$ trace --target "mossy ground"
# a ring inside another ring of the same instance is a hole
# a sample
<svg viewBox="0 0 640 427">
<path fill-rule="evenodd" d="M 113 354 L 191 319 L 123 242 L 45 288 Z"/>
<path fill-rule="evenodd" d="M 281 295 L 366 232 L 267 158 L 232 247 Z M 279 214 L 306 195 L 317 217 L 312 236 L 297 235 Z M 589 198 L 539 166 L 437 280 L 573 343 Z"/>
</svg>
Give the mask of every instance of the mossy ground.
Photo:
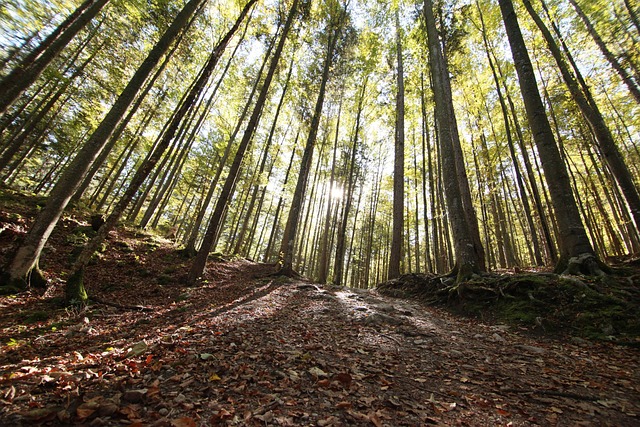
<svg viewBox="0 0 640 427">
<path fill-rule="evenodd" d="M 561 276 L 546 273 L 540 274 L 497 274 L 485 275 L 455 287 L 436 277 L 416 274 L 403 276 L 399 279 L 381 284 L 378 289 L 383 294 L 420 300 L 431 304 L 443 306 L 457 314 L 477 317 L 487 321 L 496 321 L 518 326 L 535 333 L 573 336 L 588 339 L 613 341 L 640 347 L 640 279 L 637 268 L 628 264 L 616 270 L 615 274 L 607 277 Z"/>
</svg>

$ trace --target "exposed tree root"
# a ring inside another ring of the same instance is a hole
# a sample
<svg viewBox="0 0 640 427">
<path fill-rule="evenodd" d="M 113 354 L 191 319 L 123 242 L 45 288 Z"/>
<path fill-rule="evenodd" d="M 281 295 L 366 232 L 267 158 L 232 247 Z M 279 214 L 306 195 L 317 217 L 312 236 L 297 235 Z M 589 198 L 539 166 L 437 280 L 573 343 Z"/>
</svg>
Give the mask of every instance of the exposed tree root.
<svg viewBox="0 0 640 427">
<path fill-rule="evenodd" d="M 278 264 L 279 266 L 276 271 L 271 275 L 274 276 L 283 276 L 294 279 L 302 279 L 303 277 L 302 275 L 297 272 L 291 267 L 290 268 L 282 267 Z"/>
<path fill-rule="evenodd" d="M 100 299 L 96 297 L 90 296 L 89 300 L 93 302 L 109 306 L 124 310 L 128 310 L 149 311 L 154 311 L 154 308 L 138 305 L 124 305 L 111 302 Z"/>
<path fill-rule="evenodd" d="M 3 274 L 0 277 L 0 295 L 9 295 L 24 292 L 32 288 L 46 289 L 48 282 L 38 267 L 36 266 L 24 277 L 12 278 L 8 272 Z"/>
<path fill-rule="evenodd" d="M 576 275 L 583 274 L 591 276 L 598 276 L 602 277 L 610 273 L 610 269 L 605 264 L 598 260 L 595 255 L 588 253 L 584 253 L 575 257 L 571 257 L 568 261 L 565 270 L 560 274 L 567 275 Z M 608 273 L 604 271 L 608 269 Z"/>
</svg>

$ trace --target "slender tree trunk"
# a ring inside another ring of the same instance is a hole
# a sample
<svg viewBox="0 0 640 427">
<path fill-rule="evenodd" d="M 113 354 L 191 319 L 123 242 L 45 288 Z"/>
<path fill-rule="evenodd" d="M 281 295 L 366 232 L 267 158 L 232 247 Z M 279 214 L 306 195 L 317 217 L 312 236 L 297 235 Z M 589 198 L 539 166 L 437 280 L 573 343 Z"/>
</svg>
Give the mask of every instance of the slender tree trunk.
<svg viewBox="0 0 640 427">
<path fill-rule="evenodd" d="M 226 179 L 217 201 L 208 227 L 205 233 L 201 247 L 192 264 L 187 280 L 190 285 L 194 285 L 203 274 L 208 256 L 218 235 L 224 211 L 233 194 L 236 182 L 245 153 L 258 125 L 262 110 L 265 104 L 271 83 L 281 57 L 285 42 L 291 29 L 293 20 L 297 12 L 298 0 L 294 0 L 289 13 L 279 42 L 274 53 L 253 111 L 237 150 Z"/>
<path fill-rule="evenodd" d="M 599 109 L 585 83 L 582 87 L 583 92 L 564 59 L 561 52 L 552 35 L 533 8 L 529 0 L 523 0 L 525 6 L 530 15 L 542 33 L 553 56 L 571 95 L 590 127 L 602 152 L 604 158 L 611 170 L 626 200 L 637 228 L 640 228 L 640 197 L 630 172 Z M 579 80 L 584 81 L 580 75 Z M 573 69 L 578 72 L 577 68 Z"/>
<path fill-rule="evenodd" d="M 272 226 L 268 243 L 264 255 L 263 262 L 268 262 L 273 258 L 272 254 L 277 237 L 280 219 L 280 215 L 284 200 L 283 194 L 287 185 L 295 156 L 295 150 L 298 140 L 300 131 L 299 130 L 294 141 L 293 147 L 289 163 L 281 189 L 281 193 L 277 205 Z"/>
<path fill-rule="evenodd" d="M 562 272 L 575 273 L 582 270 L 591 274 L 602 273 L 598 265 L 600 263 L 590 242 L 581 220 L 579 211 L 572 190 L 566 167 L 563 162 L 550 126 L 538 89 L 533 69 L 519 26 L 511 0 L 499 0 L 502 15 L 510 45 L 529 122 L 544 170 L 559 228 L 560 258 L 555 270 Z"/>
<path fill-rule="evenodd" d="M 334 278 L 333 282 L 338 286 L 342 285 L 345 251 L 345 241 L 346 233 L 355 183 L 356 179 L 356 156 L 358 148 L 358 144 L 364 100 L 368 81 L 368 75 L 363 81 L 357 109 L 356 120 L 351 150 L 351 154 L 349 162 L 349 170 L 344 201 L 344 211 L 338 231 L 334 269 Z"/>
<path fill-rule="evenodd" d="M 429 56 L 432 73 L 435 103 L 440 145 L 440 159 L 442 163 L 442 168 L 448 212 L 454 240 L 456 261 L 453 273 L 457 275 L 457 283 L 467 279 L 473 274 L 484 269 L 484 256 L 479 256 L 485 252 L 478 247 L 479 242 L 474 242 L 468 216 L 463 204 L 459 176 L 465 171 L 459 171 L 454 146 L 454 132 L 453 127 L 451 91 L 447 78 L 448 72 L 442 52 L 433 14 L 433 6 L 431 0 L 425 0 L 424 9 L 429 47 Z"/>
<path fill-rule="evenodd" d="M 107 235 L 116 225 L 125 210 L 142 184 L 158 162 L 171 141 L 180 122 L 192 105 L 200 91 L 207 83 L 214 68 L 226 47 L 247 14 L 257 0 L 249 0 L 232 27 L 217 44 L 209 58 L 197 81 L 193 86 L 185 101 L 175 116 L 175 120 L 169 127 L 162 140 L 148 160 L 141 165 L 132 179 L 125 193 L 118 202 L 106 221 L 98 231 L 97 235 L 87 244 L 74 264 L 73 272 L 67 282 L 66 291 L 67 302 L 87 300 L 87 296 L 83 281 L 84 270 L 88 262 Z"/>
<path fill-rule="evenodd" d="M 236 124 L 236 126 L 230 136 L 224 152 L 219 162 L 215 173 L 208 186 L 208 190 L 205 198 L 200 204 L 196 218 L 192 226 L 190 235 L 185 245 L 185 252 L 190 256 L 195 256 L 197 252 L 196 249 L 196 244 L 205 215 L 210 204 L 218 184 L 219 179 L 230 155 L 236 138 L 247 115 L 260 82 L 270 54 L 275 43 L 275 39 L 270 45 L 252 86 L 251 91 Z M 231 58 L 228 62 L 225 70 L 225 74 L 231 64 Z M 246 26 L 242 38 L 246 35 L 247 28 Z M 221 81 L 219 80 L 216 91 Z M 235 54 L 238 46 L 236 46 Z"/>
<path fill-rule="evenodd" d="M 329 262 L 330 257 L 329 250 L 329 237 L 331 226 L 331 216 L 333 208 L 333 191 L 335 183 L 336 158 L 341 115 L 344 92 L 344 88 L 341 92 L 340 101 L 338 109 L 335 135 L 333 145 L 333 155 L 332 159 L 329 186 L 324 224 L 319 252 L 318 283 L 327 283 Z"/>
<path fill-rule="evenodd" d="M 486 36 L 486 31 L 482 12 L 479 3 L 476 3 L 479 13 L 482 30 L 482 35 L 488 60 L 492 73 L 502 113 L 509 151 L 514 167 L 514 171 L 516 182 L 526 218 L 531 240 L 533 247 L 533 253 L 536 265 L 540 266 L 544 264 L 542 257 L 542 252 L 538 238 L 537 231 L 533 220 L 532 211 L 524 182 L 515 150 L 514 145 L 507 106 L 502 92 L 500 83 L 490 52 L 489 43 Z"/>
<path fill-rule="evenodd" d="M 15 101 L 40 75 L 44 70 L 80 31 L 99 13 L 110 0 L 86 0 L 37 47 L 18 64 L 0 83 L 0 114 L 4 113 Z"/>
<path fill-rule="evenodd" d="M 257 173 L 257 179 L 259 180 L 265 169 L 269 152 L 271 147 L 281 110 L 289 87 L 290 79 L 292 74 L 294 61 L 293 62 L 294 56 L 292 55 L 287 76 L 284 83 L 278 104 L 276 109 L 271 127 L 263 151 L 263 155 Z M 243 223 L 240 234 L 237 240 L 236 246 L 233 252 L 236 253 L 242 253 L 245 245 L 245 241 L 244 237 L 250 220 L 260 184 L 253 184 L 253 189 L 248 210 Z"/>
<path fill-rule="evenodd" d="M 293 266 L 294 247 L 300 214 L 306 190 L 306 186 L 310 169 L 318 130 L 322 113 L 327 82 L 328 82 L 335 49 L 341 30 L 341 28 L 346 10 L 342 9 L 338 21 L 337 27 L 330 29 L 331 33 L 328 40 L 326 56 L 324 62 L 319 91 L 312 118 L 309 132 L 303 154 L 299 173 L 291 204 L 284 235 L 281 245 L 281 251 L 283 258 L 279 272 L 284 275 L 290 276 L 294 275 Z"/>
<path fill-rule="evenodd" d="M 640 82 L 635 81 L 633 78 L 616 57 L 608 48 L 586 15 L 575 0 L 569 0 L 581 20 L 586 27 L 589 33 L 604 56 L 626 85 L 637 102 L 640 103 Z"/>
<path fill-rule="evenodd" d="M 404 76 L 402 55 L 403 55 L 398 5 L 395 11 L 396 27 L 396 53 L 397 59 L 396 82 L 397 86 L 396 99 L 395 134 L 393 184 L 393 218 L 392 235 L 389 264 L 388 279 L 394 279 L 400 276 L 403 251 L 402 246 L 403 239 L 404 215 L 404 144 L 405 140 L 404 121 Z"/>
</svg>

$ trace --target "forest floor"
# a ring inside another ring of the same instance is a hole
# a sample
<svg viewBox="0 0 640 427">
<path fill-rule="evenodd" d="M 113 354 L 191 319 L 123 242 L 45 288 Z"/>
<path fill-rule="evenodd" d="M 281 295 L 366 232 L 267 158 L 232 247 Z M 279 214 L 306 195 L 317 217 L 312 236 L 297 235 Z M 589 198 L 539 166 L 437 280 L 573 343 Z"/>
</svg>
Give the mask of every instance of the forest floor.
<svg viewBox="0 0 640 427">
<path fill-rule="evenodd" d="M 611 340 L 589 340 L 549 329 L 561 315 L 538 315 L 530 322 L 507 322 L 498 314 L 479 318 L 456 315 L 449 309 L 430 305 L 407 284 L 395 284 L 404 298 L 388 296 L 390 284 L 378 291 L 347 289 L 273 276 L 274 266 L 236 258 L 209 263 L 204 284 L 190 288 L 182 284 L 190 263 L 169 240 L 123 228 L 111 234 L 99 259 L 88 267 L 85 277 L 90 295 L 100 301 L 83 308 L 62 308 L 62 289 L 71 258 L 91 233 L 87 223 L 68 215 L 54 232 L 41 263 L 51 285 L 47 290 L 0 297 L 0 425 L 81 425 L 190 426 L 203 425 L 282 426 L 412 426 L 435 425 L 489 426 L 634 426 L 640 424 L 640 353 L 635 336 L 615 323 L 597 326 L 608 334 Z M 0 202 L 0 262 L 4 260 L 25 231 L 37 208 L 14 197 Z M 529 299 L 539 301 L 542 293 L 535 293 L 528 278 Z M 495 279 L 499 289 L 510 291 L 502 279 Z M 628 274 L 625 283 L 635 283 Z"/>
</svg>

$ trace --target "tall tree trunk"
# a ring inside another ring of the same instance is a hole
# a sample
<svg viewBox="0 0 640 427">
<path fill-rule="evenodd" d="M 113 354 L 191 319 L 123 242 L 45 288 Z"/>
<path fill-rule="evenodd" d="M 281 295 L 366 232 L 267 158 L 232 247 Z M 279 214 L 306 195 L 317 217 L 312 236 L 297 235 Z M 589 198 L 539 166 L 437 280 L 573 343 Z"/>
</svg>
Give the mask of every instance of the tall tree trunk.
<svg viewBox="0 0 640 427">
<path fill-rule="evenodd" d="M 399 22 L 399 6 L 395 9 L 396 31 L 396 54 L 397 58 L 396 81 L 397 86 L 396 91 L 395 141 L 394 150 L 393 191 L 393 222 L 388 275 L 388 279 L 394 279 L 400 276 L 403 253 L 404 201 L 404 144 L 405 140 L 404 119 L 404 76 L 402 55 L 403 55 L 400 25 Z"/>
<path fill-rule="evenodd" d="M 479 13 L 482 31 L 482 35 L 488 60 L 494 81 L 501 109 L 509 151 L 514 167 L 514 172 L 519 193 L 530 234 L 531 241 L 533 246 L 533 253 L 536 265 L 540 266 L 544 264 L 542 257 L 542 253 L 535 225 L 533 220 L 532 211 L 524 182 L 515 150 L 511 129 L 507 106 L 501 88 L 500 82 L 491 55 L 488 41 L 486 36 L 486 32 L 483 14 L 478 3 L 476 3 Z"/>
<path fill-rule="evenodd" d="M 217 201 L 200 249 L 193 262 L 187 280 L 189 284 L 194 285 L 202 275 L 205 269 L 207 258 L 215 240 L 217 239 L 222 218 L 228 202 L 233 195 L 235 185 L 245 153 L 256 129 L 269 92 L 270 85 L 279 63 L 285 43 L 292 25 L 293 20 L 297 12 L 298 0 L 293 0 L 281 37 L 272 58 L 255 106 L 237 150 L 226 179 Z"/>
<path fill-rule="evenodd" d="M 273 259 L 272 254 L 276 242 L 280 220 L 280 215 L 284 201 L 284 193 L 286 185 L 287 185 L 295 156 L 295 148 L 297 144 L 300 132 L 299 129 L 295 138 L 291 155 L 283 183 L 282 182 L 281 190 L 276 209 L 273 222 L 269 236 L 270 235 L 264 255 L 263 262 L 268 262 Z"/>
<path fill-rule="evenodd" d="M 265 170 L 265 168 L 280 114 L 288 89 L 293 69 L 294 59 L 295 55 L 292 55 L 286 79 L 282 87 L 282 91 L 274 116 L 265 145 L 263 149 L 263 154 L 257 173 L 257 179 L 255 180 L 261 181 L 260 177 Z M 233 252 L 242 254 L 245 243 L 244 237 L 250 220 L 257 195 L 260 188 L 260 184 L 253 184 L 252 187 L 253 187 L 248 211 L 245 217 L 235 248 Z"/>
<path fill-rule="evenodd" d="M 279 272 L 284 275 L 290 276 L 294 275 L 293 264 L 293 256 L 297 230 L 301 210 L 306 190 L 306 186 L 311 166 L 312 159 L 325 97 L 326 93 L 326 88 L 329 77 L 335 49 L 340 33 L 346 11 L 345 9 L 341 9 L 336 28 L 330 28 L 331 33 L 328 39 L 326 55 L 323 66 L 320 86 L 302 159 L 299 173 L 291 204 L 284 235 L 281 244 L 281 251 L 283 257 Z"/>
<path fill-rule="evenodd" d="M 484 256 L 479 256 L 485 252 L 479 248 L 480 242 L 474 242 L 468 216 L 463 205 L 460 187 L 459 175 L 465 171 L 459 171 L 454 146 L 454 136 L 452 110 L 451 88 L 448 83 L 448 72 L 443 55 L 435 23 L 432 0 L 424 0 L 424 10 L 429 48 L 429 57 L 432 73 L 435 104 L 440 146 L 440 154 L 448 213 L 454 240 L 456 262 L 453 273 L 457 275 L 456 283 L 468 279 L 471 275 L 484 269 Z"/>
<path fill-rule="evenodd" d="M 640 228 L 640 197 L 630 172 L 601 113 L 586 84 L 582 86 L 582 91 L 564 59 L 560 50 L 551 33 L 533 8 L 529 0 L 523 0 L 525 6 L 530 15 L 542 33 L 553 56 L 571 95 L 591 129 L 594 135 L 605 160 L 610 168 L 626 200 L 637 228 Z M 580 80 L 584 81 L 580 75 Z"/>
<path fill-rule="evenodd" d="M 559 230 L 560 258 L 555 270 L 562 272 L 575 273 L 581 270 L 591 274 L 601 274 L 600 263 L 590 242 L 581 220 L 577 204 L 573 194 L 567 170 L 556 144 L 538 89 L 532 65 L 519 26 L 511 0 L 498 0 L 501 10 L 515 65 L 528 119 L 541 160 L 552 201 Z"/>
<path fill-rule="evenodd" d="M 333 145 L 333 153 L 331 167 L 329 187 L 327 200 L 327 204 L 322 235 L 320 245 L 319 252 L 318 283 L 327 283 L 330 254 L 329 251 L 329 237 L 331 226 L 331 217 L 333 209 L 333 191 L 335 183 L 336 159 L 341 116 L 344 93 L 344 87 L 341 93 L 337 116 L 337 120 L 334 140 Z"/>
<path fill-rule="evenodd" d="M 248 13 L 257 0 L 249 0 L 232 27 L 221 39 L 213 50 L 206 64 L 178 112 L 174 115 L 174 120 L 169 127 L 162 140 L 148 160 L 141 165 L 132 179 L 125 193 L 118 202 L 106 221 L 98 231 L 97 235 L 87 244 L 74 264 L 73 271 L 67 282 L 66 291 L 67 302 L 78 301 L 84 301 L 87 297 L 83 282 L 84 270 L 90 259 L 109 232 L 114 228 L 135 194 L 159 160 L 170 143 L 181 121 L 193 104 L 197 96 L 208 81 L 214 68 L 229 42 Z"/>
<path fill-rule="evenodd" d="M 421 130 L 421 142 L 422 162 L 421 166 L 422 180 L 422 196 L 424 208 L 423 213 L 425 240 L 425 260 L 427 272 L 435 272 L 431 255 L 431 248 L 429 226 L 429 210 L 431 213 L 431 221 L 434 221 L 433 203 L 434 199 L 434 194 L 431 188 L 431 180 L 427 173 L 427 156 L 429 159 L 429 170 L 431 170 L 431 147 L 429 147 L 429 151 L 428 157 L 426 143 L 429 136 L 427 120 L 424 80 L 424 73 L 421 72 L 420 79 Z M 428 180 L 430 187 L 429 199 L 430 203 L 427 202 L 427 184 Z"/>
<path fill-rule="evenodd" d="M 368 79 L 367 75 L 362 84 L 360 97 L 358 103 L 355 126 L 351 150 L 351 154 L 349 162 L 349 171 L 344 201 L 345 204 L 341 222 L 338 228 L 338 233 L 336 245 L 336 252 L 334 268 L 334 278 L 333 283 L 338 286 L 341 286 L 343 282 L 343 275 L 345 251 L 345 239 L 352 199 L 355 185 L 356 165 L 356 156 L 358 148 L 358 144 L 364 100 Z"/>
<path fill-rule="evenodd" d="M 262 76 L 263 71 L 267 64 L 268 58 L 275 43 L 275 39 L 270 44 L 264 59 L 253 83 L 249 96 L 237 121 L 236 126 L 230 136 L 224 152 L 220 159 L 215 173 L 208 186 L 207 194 L 200 204 L 197 215 L 191 227 L 191 232 L 185 244 L 185 252 L 190 256 L 195 256 L 197 252 L 196 248 L 196 244 L 205 215 L 215 192 L 220 177 L 230 155 L 235 142 L 236 137 L 240 130 L 245 119 L 249 112 L 249 108 L 258 89 Z M 231 64 L 231 58 L 227 63 L 224 73 L 227 71 Z M 248 25 L 243 32 L 242 39 L 245 37 Z M 222 81 L 219 80 L 216 90 Z M 234 54 L 237 50 L 239 43 L 233 53 Z"/>
<path fill-rule="evenodd" d="M 633 78 L 616 57 L 608 48 L 595 28 L 586 15 L 575 0 L 569 0 L 581 20 L 586 27 L 589 33 L 604 56 L 626 85 L 637 102 L 640 103 L 640 82 L 635 81 Z"/>
<path fill-rule="evenodd" d="M 0 115 L 4 113 L 27 88 L 33 83 L 60 52 L 100 11 L 110 0 L 86 0 L 66 19 L 37 47 L 18 64 L 0 83 Z"/>
<path fill-rule="evenodd" d="M 45 207 L 39 214 L 13 259 L 1 282 L 2 285 L 22 289 L 30 285 L 43 286 L 46 282 L 38 267 L 38 261 L 43 248 L 69 201 L 77 189 L 83 178 L 101 151 L 151 72 L 179 34 L 183 31 L 191 16 L 203 5 L 206 0 L 190 0 L 180 12 L 137 70 L 119 97 L 93 134 L 66 169 L 51 192 Z"/>
</svg>

